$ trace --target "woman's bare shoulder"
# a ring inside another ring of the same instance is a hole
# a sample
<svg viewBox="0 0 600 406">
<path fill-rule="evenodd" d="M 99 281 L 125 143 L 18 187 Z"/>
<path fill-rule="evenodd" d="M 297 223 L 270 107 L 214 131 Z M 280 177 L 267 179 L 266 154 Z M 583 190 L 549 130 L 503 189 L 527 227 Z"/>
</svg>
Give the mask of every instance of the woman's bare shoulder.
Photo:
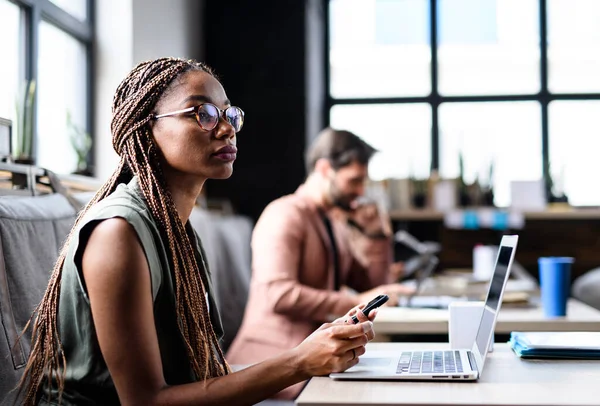
<svg viewBox="0 0 600 406">
<path fill-rule="evenodd" d="M 113 278 L 123 279 L 132 278 L 138 278 L 142 275 L 148 275 L 147 264 L 141 244 L 134 228 L 128 221 L 120 217 L 114 217 L 99 222 L 91 232 L 82 257 L 82 265 L 84 276 L 89 285 L 88 279 L 94 279 L 98 277 L 104 279 L 111 279 L 116 282 Z"/>
</svg>

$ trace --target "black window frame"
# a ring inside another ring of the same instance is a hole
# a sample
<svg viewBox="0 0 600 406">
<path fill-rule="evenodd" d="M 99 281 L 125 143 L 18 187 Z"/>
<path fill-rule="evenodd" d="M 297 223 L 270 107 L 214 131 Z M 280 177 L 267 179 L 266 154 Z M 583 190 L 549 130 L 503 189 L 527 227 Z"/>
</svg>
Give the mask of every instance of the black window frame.
<svg viewBox="0 0 600 406">
<path fill-rule="evenodd" d="M 24 47 L 21 51 L 21 66 L 24 70 L 24 80 L 38 80 L 39 32 L 40 22 L 46 21 L 84 44 L 86 51 L 86 85 L 87 89 L 86 100 L 86 118 L 85 129 L 90 135 L 92 139 L 92 145 L 87 158 L 88 167 L 94 171 L 94 158 L 95 140 L 93 128 L 94 122 L 94 89 L 93 85 L 94 69 L 94 25 L 95 19 L 94 12 L 95 0 L 86 0 L 86 20 L 82 21 L 49 0 L 5 0 L 20 7 L 22 13 L 21 30 L 22 36 L 19 40 Z M 33 141 L 33 152 L 34 160 L 37 155 L 37 108 L 34 108 L 33 132 L 36 136 Z"/>
<path fill-rule="evenodd" d="M 544 179 L 548 179 L 549 159 L 548 104 L 553 101 L 576 100 L 600 100 L 600 93 L 551 93 L 548 88 L 548 64 L 547 53 L 548 49 L 547 32 L 547 0 L 539 0 L 540 60 L 540 92 L 531 94 L 485 95 L 446 96 L 439 94 L 438 83 L 438 63 L 437 52 L 438 46 L 437 17 L 437 0 L 430 0 L 429 14 L 431 57 L 431 92 L 428 96 L 412 97 L 345 98 L 335 98 L 330 95 L 330 62 L 329 58 L 330 42 L 330 0 L 323 0 L 323 7 L 325 15 L 325 44 L 324 48 L 325 78 L 325 106 L 323 116 L 323 122 L 328 126 L 330 122 L 330 111 L 334 105 L 361 105 L 420 103 L 428 103 L 431 107 L 432 120 L 431 145 L 431 171 L 439 170 L 439 161 L 440 153 L 438 111 L 441 103 L 464 102 L 499 102 L 522 101 L 538 101 L 541 107 L 542 163 L 542 171 Z"/>
</svg>

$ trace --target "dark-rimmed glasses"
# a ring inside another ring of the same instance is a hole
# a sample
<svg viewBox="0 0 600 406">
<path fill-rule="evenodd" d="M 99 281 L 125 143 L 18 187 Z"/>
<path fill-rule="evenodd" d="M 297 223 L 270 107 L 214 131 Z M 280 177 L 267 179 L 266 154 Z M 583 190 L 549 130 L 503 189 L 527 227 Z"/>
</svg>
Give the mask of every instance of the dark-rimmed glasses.
<svg viewBox="0 0 600 406">
<path fill-rule="evenodd" d="M 234 129 L 236 133 L 240 131 L 244 122 L 244 112 L 239 107 L 231 106 L 223 110 L 211 103 L 204 103 L 197 106 L 192 107 L 172 112 L 162 114 L 154 116 L 154 119 L 178 115 L 194 115 L 199 126 L 206 131 L 211 131 L 216 128 L 221 117 L 223 117 Z"/>
</svg>

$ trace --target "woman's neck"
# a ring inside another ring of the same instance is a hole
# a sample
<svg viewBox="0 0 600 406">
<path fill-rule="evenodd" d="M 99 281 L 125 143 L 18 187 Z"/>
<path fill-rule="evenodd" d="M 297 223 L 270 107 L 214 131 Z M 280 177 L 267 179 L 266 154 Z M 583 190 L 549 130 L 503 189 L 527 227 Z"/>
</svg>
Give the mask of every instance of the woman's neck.
<svg viewBox="0 0 600 406">
<path fill-rule="evenodd" d="M 200 179 L 198 176 L 194 176 L 176 171 L 170 170 L 165 170 L 164 173 L 166 183 L 173 200 L 176 209 L 178 213 L 179 217 L 183 224 L 186 224 L 201 192 L 206 179 Z"/>
</svg>

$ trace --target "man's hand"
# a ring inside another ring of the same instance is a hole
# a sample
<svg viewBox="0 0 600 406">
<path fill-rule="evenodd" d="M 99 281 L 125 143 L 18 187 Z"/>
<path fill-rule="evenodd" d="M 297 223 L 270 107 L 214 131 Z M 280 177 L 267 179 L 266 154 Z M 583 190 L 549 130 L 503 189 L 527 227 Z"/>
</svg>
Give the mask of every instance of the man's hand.
<svg viewBox="0 0 600 406">
<path fill-rule="evenodd" d="M 404 262 L 400 261 L 390 264 L 390 266 L 389 270 L 392 280 L 393 281 L 399 281 L 403 276 L 405 271 Z"/>
<path fill-rule="evenodd" d="M 354 207 L 352 212 L 349 213 L 348 220 L 349 223 L 359 229 L 364 235 L 371 237 L 390 237 L 392 233 L 391 224 L 388 214 L 383 211 L 375 202 L 367 202 L 369 203 L 358 204 Z"/>
</svg>

